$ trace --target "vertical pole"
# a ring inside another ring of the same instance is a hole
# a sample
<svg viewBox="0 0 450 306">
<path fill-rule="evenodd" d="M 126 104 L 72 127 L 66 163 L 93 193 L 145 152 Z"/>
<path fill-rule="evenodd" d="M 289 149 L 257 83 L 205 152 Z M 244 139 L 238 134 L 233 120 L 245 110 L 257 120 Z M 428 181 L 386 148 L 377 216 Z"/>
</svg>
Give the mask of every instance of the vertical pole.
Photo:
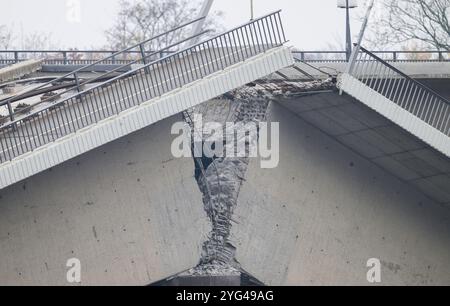
<svg viewBox="0 0 450 306">
<path fill-rule="evenodd" d="M 250 4 L 251 16 L 250 21 L 253 21 L 254 19 L 254 0 L 250 0 Z"/>
<path fill-rule="evenodd" d="M 10 100 L 8 100 L 7 104 L 9 115 L 11 121 L 14 121 L 15 117 L 14 119 L 14 112 L 12 108 Z"/>
<path fill-rule="evenodd" d="M 64 65 L 67 65 L 68 63 L 67 52 L 62 52 L 63 57 L 63 61 Z"/>
<path fill-rule="evenodd" d="M 346 56 L 347 62 L 350 60 L 352 49 L 351 33 L 350 20 L 350 15 L 349 0 L 346 0 L 346 52 L 347 52 Z"/>
<path fill-rule="evenodd" d="M 140 44 L 139 46 L 142 59 L 144 65 L 148 64 L 147 63 L 146 58 L 146 54 L 145 49 L 143 44 Z"/>
<path fill-rule="evenodd" d="M 359 35 L 358 42 L 356 46 L 352 51 L 350 61 L 347 66 L 347 70 L 346 73 L 351 74 L 352 71 L 359 53 L 361 45 L 370 17 L 374 4 L 374 0 L 371 0 L 370 4 L 369 4 L 367 12 L 362 26 Z"/>
<path fill-rule="evenodd" d="M 148 65 L 147 64 L 146 54 L 145 47 L 143 44 L 140 44 L 140 51 L 143 63 L 144 66 Z M 149 72 L 149 68 L 150 67 L 145 67 L 145 69 L 144 69 L 146 74 L 150 73 Z"/>
<path fill-rule="evenodd" d="M 211 9 L 214 0 L 205 0 L 199 14 L 198 18 L 207 17 Z M 201 33 L 203 29 L 205 22 L 205 18 L 195 23 L 193 31 L 191 36 L 195 36 Z M 198 37 L 195 37 L 191 40 L 187 42 L 187 45 L 190 46 L 197 44 L 199 41 L 200 37 L 196 36 Z"/>
<path fill-rule="evenodd" d="M 81 92 L 80 82 L 79 79 L 77 71 L 76 73 L 75 71 L 74 76 L 75 80 L 78 93 L 79 92 Z"/>
<path fill-rule="evenodd" d="M 374 4 L 374 0 L 371 0 L 362 26 L 360 31 L 357 45 L 353 48 L 350 59 L 347 66 L 346 72 L 347 74 L 351 74 L 353 70 L 355 64 L 358 57 L 361 46 L 362 41 L 367 27 Z M 344 94 L 342 89 L 340 89 L 340 90 L 340 95 Z"/>
</svg>

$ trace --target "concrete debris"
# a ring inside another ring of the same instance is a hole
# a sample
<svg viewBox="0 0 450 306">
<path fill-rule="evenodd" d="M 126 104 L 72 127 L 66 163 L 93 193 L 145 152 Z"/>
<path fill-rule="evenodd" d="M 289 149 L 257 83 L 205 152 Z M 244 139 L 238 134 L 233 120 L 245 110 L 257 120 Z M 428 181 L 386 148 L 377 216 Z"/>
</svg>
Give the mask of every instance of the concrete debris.
<svg viewBox="0 0 450 306">
<path fill-rule="evenodd" d="M 18 79 L 24 76 L 40 70 L 42 67 L 43 60 L 30 60 L 18 63 L 4 68 L 0 69 L 0 83 L 12 80 Z"/>
<path fill-rule="evenodd" d="M 206 157 L 195 159 L 196 171 L 196 178 L 203 197 L 204 208 L 212 224 L 212 231 L 203 246 L 203 253 L 199 265 L 187 273 L 191 275 L 232 275 L 241 271 L 239 263 L 235 259 L 236 248 L 229 241 L 232 225 L 232 218 L 241 188 L 244 182 L 249 163 L 249 158 L 226 157 L 227 146 L 235 147 L 234 143 L 225 143 L 224 148 L 224 157 L 210 159 Z M 213 122 L 218 122 L 224 124 L 228 122 L 243 123 L 242 127 L 247 123 L 265 121 L 267 109 L 271 100 L 281 97 L 288 97 L 309 91 L 330 90 L 336 87 L 330 80 L 324 81 L 300 82 L 252 83 L 228 93 L 215 100 L 209 101 L 185 112 L 185 119 L 191 127 L 193 133 L 200 133 L 201 139 L 205 140 L 211 135 L 204 135 L 203 131 L 194 129 L 193 119 L 195 114 L 201 114 L 203 119 L 203 125 Z M 247 142 L 255 142 L 259 139 L 248 139 Z M 226 135 L 231 132 L 224 129 L 223 134 Z M 246 146 L 247 154 L 250 146 Z"/>
</svg>

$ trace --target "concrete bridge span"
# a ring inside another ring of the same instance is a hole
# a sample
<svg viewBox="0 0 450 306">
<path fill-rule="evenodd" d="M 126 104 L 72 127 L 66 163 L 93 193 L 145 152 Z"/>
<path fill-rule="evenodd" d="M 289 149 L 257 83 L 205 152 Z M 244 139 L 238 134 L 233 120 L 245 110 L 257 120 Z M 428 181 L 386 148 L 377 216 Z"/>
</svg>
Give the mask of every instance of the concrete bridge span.
<svg viewBox="0 0 450 306">
<path fill-rule="evenodd" d="M 395 171 L 381 166 L 317 124 L 299 110 L 328 101 L 337 105 L 345 105 L 337 93 L 326 92 L 318 101 L 316 95 L 284 99 L 272 99 L 267 110 L 267 121 L 280 122 L 280 165 L 274 169 L 261 169 L 259 159 L 251 159 L 238 195 L 229 240 L 236 249 L 236 260 L 245 271 L 263 283 L 273 285 L 368 285 L 366 263 L 371 258 L 378 258 L 382 264 L 382 285 L 437 285 L 450 283 L 449 248 L 450 211 L 444 202 L 430 198 L 430 193 L 401 178 Z M 212 226 L 202 204 L 203 196 L 195 179 L 195 165 L 193 159 L 173 159 L 170 150 L 172 124 L 183 119 L 177 115 L 91 151 L 0 191 L 0 267 L 1 283 L 9 285 L 66 285 L 66 260 L 77 257 L 82 263 L 82 285 L 146 285 L 172 276 L 195 267 L 202 256 L 202 245 L 208 238 Z"/>
<path fill-rule="evenodd" d="M 261 169 L 257 161 L 251 162 L 244 186 L 239 197 L 235 217 L 237 225 L 233 229 L 233 241 L 237 246 L 237 259 L 251 274 L 263 282 L 274 285 L 368 285 L 366 277 L 368 269 L 366 265 L 369 258 L 378 258 L 382 264 L 382 285 L 427 285 L 448 284 L 450 267 L 448 257 L 450 253 L 448 232 L 450 225 L 450 212 L 447 206 L 441 206 L 416 188 L 406 183 L 323 132 L 294 112 L 276 101 L 271 106 L 269 112 L 270 121 L 280 122 L 280 166 L 274 169 Z"/>
<path fill-rule="evenodd" d="M 171 159 L 171 142 L 170 135 L 172 124 L 183 119 L 177 115 L 69 161 L 1 191 L 0 198 L 0 285 L 69 285 L 66 279 L 67 268 L 66 264 L 69 259 L 76 258 L 81 261 L 82 285 L 147 285 L 169 276 L 191 268 L 197 264 L 201 253 L 201 245 L 210 229 L 206 215 L 201 205 L 201 195 L 194 178 L 194 168 L 192 159 Z"/>
</svg>

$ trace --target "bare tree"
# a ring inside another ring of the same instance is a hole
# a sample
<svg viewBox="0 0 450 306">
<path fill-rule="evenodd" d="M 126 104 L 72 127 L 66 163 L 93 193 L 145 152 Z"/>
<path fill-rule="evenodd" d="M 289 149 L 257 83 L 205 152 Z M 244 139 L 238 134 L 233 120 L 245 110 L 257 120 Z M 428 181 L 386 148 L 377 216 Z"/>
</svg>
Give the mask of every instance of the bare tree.
<svg viewBox="0 0 450 306">
<path fill-rule="evenodd" d="M 129 46 L 167 31 L 196 18 L 201 5 L 200 1 L 194 0 L 120 0 L 120 10 L 115 24 L 106 32 L 109 48 L 116 50 L 124 49 Z M 186 30 L 179 30 L 156 41 L 150 46 L 153 50 L 162 45 L 166 46 L 177 41 L 186 36 Z M 221 29 L 220 22 L 222 12 L 216 12 L 207 22 L 206 27 L 214 29 Z"/>
<path fill-rule="evenodd" d="M 6 50 L 10 48 L 12 44 L 14 39 L 13 37 L 13 33 L 12 29 L 11 29 L 5 25 L 0 25 L 0 49 L 2 49 Z"/>
<path fill-rule="evenodd" d="M 23 50 L 43 50 L 54 49 L 55 45 L 52 40 L 51 34 L 38 32 L 32 32 L 34 33 L 30 33 L 23 38 L 23 40 L 21 48 Z"/>
<path fill-rule="evenodd" d="M 387 46 L 397 46 L 406 47 L 419 45 L 427 49 L 450 50 L 450 0 L 381 0 L 377 2 L 377 8 L 368 37 L 369 44 L 374 47 Z"/>
</svg>

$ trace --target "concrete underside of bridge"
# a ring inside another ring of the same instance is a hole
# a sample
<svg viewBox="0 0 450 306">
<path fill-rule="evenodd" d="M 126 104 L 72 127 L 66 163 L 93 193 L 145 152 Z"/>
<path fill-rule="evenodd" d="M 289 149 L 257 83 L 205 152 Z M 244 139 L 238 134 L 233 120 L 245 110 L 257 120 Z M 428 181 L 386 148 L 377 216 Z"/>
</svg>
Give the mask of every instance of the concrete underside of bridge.
<svg viewBox="0 0 450 306">
<path fill-rule="evenodd" d="M 0 285 L 66 285 L 66 261 L 71 258 L 79 258 L 82 265 L 82 285 L 146 285 L 197 265 L 201 252 L 201 245 L 210 229 L 206 215 L 201 204 L 201 195 L 194 178 L 194 165 L 192 159 L 173 159 L 171 153 L 171 127 L 174 122 L 182 120 L 180 114 L 102 147 L 1 191 L 0 197 Z"/>
<path fill-rule="evenodd" d="M 251 159 L 236 199 L 229 242 L 235 249 L 235 259 L 243 269 L 258 280 L 268 285 L 369 285 L 366 279 L 368 258 L 379 258 L 382 263 L 382 285 L 450 285 L 450 209 L 434 200 L 424 191 L 368 158 L 331 134 L 299 110 L 309 105 L 339 100 L 337 93 L 325 93 L 318 101 L 315 95 L 288 101 L 278 99 L 268 104 L 267 121 L 280 122 L 280 163 L 276 169 L 261 169 L 259 159 Z M 189 158 L 173 159 L 171 152 L 171 125 L 183 118 L 177 115 L 92 151 L 45 172 L 0 191 L 0 285 L 66 285 L 67 259 L 79 258 L 82 265 L 82 285 L 146 285 L 194 268 L 205 253 L 202 249 L 212 230 L 195 172 L 194 160 Z M 332 117 L 340 113 L 334 109 Z"/>
<path fill-rule="evenodd" d="M 437 204 L 415 188 L 405 183 L 322 132 L 279 103 L 272 103 L 269 112 L 269 121 L 280 122 L 280 163 L 278 168 L 263 170 L 257 161 L 251 162 L 244 185 L 240 194 L 235 215 L 237 224 L 233 228 L 233 240 L 237 248 L 237 259 L 247 271 L 264 283 L 272 285 L 367 285 L 366 274 L 368 270 L 366 264 L 369 258 L 379 258 L 382 263 L 382 285 L 430 285 L 450 283 L 450 263 L 448 259 L 450 254 L 450 210 Z"/>
<path fill-rule="evenodd" d="M 414 79 L 450 79 L 450 64 L 449 60 L 444 62 L 390 62 L 390 64 Z M 348 64 L 344 62 L 339 63 L 333 62 L 323 62 L 311 62 L 305 63 L 301 62 L 297 62 L 297 66 L 312 76 L 319 78 L 327 78 L 327 74 L 338 75 L 336 74 L 345 72 Z M 282 72 L 289 75 L 289 71 L 284 71 Z M 317 70 L 318 67 L 321 71 Z"/>
</svg>

